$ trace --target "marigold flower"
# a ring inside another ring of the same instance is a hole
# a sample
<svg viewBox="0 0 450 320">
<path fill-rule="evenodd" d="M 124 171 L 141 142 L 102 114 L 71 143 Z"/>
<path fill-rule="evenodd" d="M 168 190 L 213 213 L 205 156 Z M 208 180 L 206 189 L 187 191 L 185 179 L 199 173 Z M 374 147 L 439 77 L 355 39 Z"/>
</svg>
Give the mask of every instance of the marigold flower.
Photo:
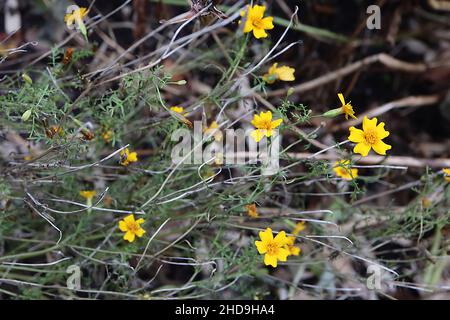
<svg viewBox="0 0 450 320">
<path fill-rule="evenodd" d="M 269 16 L 264 18 L 264 15 L 266 8 L 265 6 L 254 5 L 253 7 L 247 6 L 247 10 L 244 10 L 240 13 L 243 18 L 247 14 L 243 31 L 245 33 L 253 32 L 254 37 L 258 39 L 267 37 L 268 35 L 265 30 L 270 30 L 274 28 L 273 21 L 273 17 Z"/>
<path fill-rule="evenodd" d="M 295 81 L 295 77 L 294 75 L 295 69 L 287 66 L 284 66 L 278 67 L 278 63 L 274 63 L 270 68 L 268 72 L 268 73 L 263 76 L 263 79 L 266 83 L 271 84 L 275 82 L 276 80 L 287 81 Z"/>
<path fill-rule="evenodd" d="M 73 25 L 75 23 L 79 23 L 77 24 L 83 23 L 83 19 L 88 13 L 88 9 L 84 7 L 81 7 L 65 15 L 64 20 L 65 21 L 67 26 L 69 27 Z"/>
<path fill-rule="evenodd" d="M 222 131 L 219 128 L 218 130 L 219 126 L 216 121 L 213 121 L 210 126 L 205 129 L 204 128 L 204 133 L 208 136 L 213 136 L 216 141 L 222 141 L 223 137 Z"/>
<path fill-rule="evenodd" d="M 184 112 L 184 108 L 179 106 L 172 106 L 170 109 L 170 110 L 179 114 L 180 114 L 184 115 L 185 113 Z"/>
<path fill-rule="evenodd" d="M 87 212 L 90 213 L 92 209 L 91 208 L 93 204 L 92 200 L 95 196 L 98 193 L 94 190 L 84 190 L 86 191 L 81 191 L 79 192 L 80 196 L 81 196 L 86 199 L 86 206 L 88 207 Z"/>
<path fill-rule="evenodd" d="M 95 190 L 88 190 L 84 191 L 80 191 L 79 193 L 80 195 L 81 196 L 87 200 L 90 201 L 94 198 L 97 193 Z"/>
<path fill-rule="evenodd" d="M 135 219 L 133 214 L 129 214 L 131 215 L 126 216 L 123 220 L 119 221 L 119 229 L 123 232 L 125 233 L 123 239 L 130 242 L 130 243 L 134 241 L 136 236 L 140 238 L 146 232 L 140 225 L 144 223 L 146 221 L 142 218 L 135 220 Z"/>
<path fill-rule="evenodd" d="M 124 166 L 128 166 L 130 163 L 139 161 L 138 160 L 137 153 L 135 152 L 130 152 L 128 148 L 126 148 L 120 152 L 120 164 Z"/>
<path fill-rule="evenodd" d="M 270 138 L 273 134 L 273 130 L 277 128 L 281 124 L 283 120 L 279 119 L 272 121 L 272 114 L 270 110 L 266 112 L 261 112 L 259 116 L 255 114 L 253 119 L 251 123 L 252 123 L 256 130 L 252 131 L 251 135 L 257 143 L 265 136 Z"/>
<path fill-rule="evenodd" d="M 351 104 L 351 102 L 346 103 L 345 100 L 345 99 L 342 93 L 338 93 L 338 96 L 342 104 L 341 108 L 343 115 L 344 113 L 347 121 L 349 116 L 354 119 L 357 119 L 355 115 L 354 115 L 355 113 Z"/>
<path fill-rule="evenodd" d="M 254 203 L 252 204 L 246 205 L 247 213 L 249 217 L 254 218 L 258 218 L 259 216 L 259 215 L 256 208 L 256 204 Z"/>
<path fill-rule="evenodd" d="M 296 235 L 298 234 L 306 228 L 305 223 L 305 221 L 301 221 L 297 223 L 292 232 L 292 234 Z"/>
<path fill-rule="evenodd" d="M 289 251 L 289 255 L 292 255 L 297 256 L 300 254 L 301 250 L 301 248 L 294 245 L 296 237 L 290 236 L 286 238 L 287 240 L 287 242 L 285 248 Z"/>
<path fill-rule="evenodd" d="M 349 168 L 350 160 L 339 160 L 341 161 L 336 161 L 333 167 L 333 170 L 338 177 L 340 177 L 345 180 L 352 180 L 358 177 L 358 169 L 354 168 L 355 169 Z"/>
<path fill-rule="evenodd" d="M 108 131 L 104 131 L 101 135 L 102 139 L 106 142 L 108 143 L 111 142 L 113 134 L 112 130 L 106 130 Z"/>
<path fill-rule="evenodd" d="M 450 182 L 450 168 L 445 168 L 441 170 L 444 172 L 444 179 L 449 182 Z"/>
<path fill-rule="evenodd" d="M 353 126 L 349 128 L 350 134 L 348 138 L 350 141 L 356 143 L 353 151 L 362 155 L 363 156 L 367 156 L 371 149 L 372 149 L 377 153 L 381 155 L 386 155 L 386 151 L 392 148 L 390 145 L 384 143 L 382 139 L 388 137 L 390 133 L 384 129 L 385 123 L 382 122 L 377 125 L 377 118 L 368 119 L 365 115 L 362 126 L 363 130 L 355 128 Z"/>
<path fill-rule="evenodd" d="M 288 242 L 286 235 L 284 231 L 278 233 L 274 239 L 271 228 L 268 228 L 264 231 L 259 232 L 259 236 L 262 241 L 255 241 L 256 248 L 260 254 L 265 254 L 264 259 L 265 265 L 270 265 L 275 268 L 279 259 L 282 262 L 287 260 L 287 256 L 291 253 L 285 248 Z"/>
</svg>

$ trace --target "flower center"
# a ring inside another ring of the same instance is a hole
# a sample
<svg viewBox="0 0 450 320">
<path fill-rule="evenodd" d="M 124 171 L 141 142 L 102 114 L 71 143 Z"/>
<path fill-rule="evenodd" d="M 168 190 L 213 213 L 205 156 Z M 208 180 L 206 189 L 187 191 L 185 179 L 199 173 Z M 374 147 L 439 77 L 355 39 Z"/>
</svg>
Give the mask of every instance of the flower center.
<svg viewBox="0 0 450 320">
<path fill-rule="evenodd" d="M 258 29 L 264 29 L 264 24 L 262 19 L 260 18 L 253 18 L 253 21 L 252 22 L 255 28 L 256 27 Z"/>
<path fill-rule="evenodd" d="M 275 242 L 270 242 L 266 245 L 267 251 L 267 253 L 270 255 L 276 255 L 278 253 L 279 247 L 277 243 Z"/>
<path fill-rule="evenodd" d="M 261 129 L 271 130 L 271 121 L 263 121 L 261 125 Z"/>
<path fill-rule="evenodd" d="M 343 112 L 346 114 L 351 114 L 353 113 L 353 109 L 351 105 L 346 104 L 346 105 L 343 106 L 342 109 L 343 107 Z"/>
<path fill-rule="evenodd" d="M 369 130 L 364 133 L 364 136 L 367 143 L 372 145 L 376 143 L 378 139 L 378 137 L 375 131 L 373 130 Z"/>
<path fill-rule="evenodd" d="M 139 226 L 136 223 L 132 222 L 130 223 L 128 223 L 127 228 L 128 226 L 128 230 L 134 233 L 138 231 L 139 230 Z"/>
</svg>

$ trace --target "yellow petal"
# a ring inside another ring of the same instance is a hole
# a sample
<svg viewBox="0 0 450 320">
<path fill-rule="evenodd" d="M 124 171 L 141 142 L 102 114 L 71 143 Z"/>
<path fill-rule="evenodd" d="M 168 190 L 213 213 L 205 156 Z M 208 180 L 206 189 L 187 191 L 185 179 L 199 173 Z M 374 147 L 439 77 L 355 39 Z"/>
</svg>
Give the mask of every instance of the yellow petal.
<svg viewBox="0 0 450 320">
<path fill-rule="evenodd" d="M 274 129 L 278 127 L 283 121 L 283 119 L 278 119 L 271 122 L 271 129 Z"/>
<path fill-rule="evenodd" d="M 288 260 L 287 259 L 287 258 L 290 254 L 289 250 L 288 250 L 284 248 L 280 248 L 278 251 L 277 259 L 283 262 Z"/>
<path fill-rule="evenodd" d="M 269 30 L 273 29 L 274 28 L 273 21 L 274 18 L 272 17 L 267 17 L 263 19 L 262 20 L 262 21 L 264 29 Z"/>
<path fill-rule="evenodd" d="M 377 153 L 381 155 L 386 155 L 386 151 L 391 149 L 392 147 L 389 145 L 380 140 L 373 145 L 372 146 L 373 150 Z"/>
<path fill-rule="evenodd" d="M 382 122 L 376 127 L 376 132 L 379 139 L 383 139 L 389 136 L 390 132 L 385 130 L 384 128 L 385 124 L 386 123 Z"/>
<path fill-rule="evenodd" d="M 264 137 L 266 132 L 265 130 L 258 129 L 256 130 L 255 130 L 251 132 L 251 136 L 255 141 L 256 142 L 260 142 L 263 137 Z"/>
<path fill-rule="evenodd" d="M 268 242 L 273 240 L 272 228 L 268 228 L 264 231 L 260 231 L 259 233 L 260 239 L 264 242 Z"/>
<path fill-rule="evenodd" d="M 254 28 L 253 30 L 253 34 L 256 39 L 264 38 L 268 36 L 268 35 L 265 31 L 264 29 L 260 29 Z"/>
<path fill-rule="evenodd" d="M 288 241 L 286 235 L 285 231 L 282 231 L 278 233 L 274 239 L 274 241 L 275 241 L 280 244 L 283 245 L 285 245 L 287 242 Z"/>
<path fill-rule="evenodd" d="M 126 225 L 125 221 L 121 220 L 120 222 L 119 220 L 119 229 L 123 232 L 127 232 L 128 230 L 127 223 Z"/>
<path fill-rule="evenodd" d="M 252 18 L 257 18 L 262 19 L 264 15 L 266 8 L 265 6 L 255 5 L 251 10 L 250 8 L 250 12 L 252 16 Z"/>
<path fill-rule="evenodd" d="M 137 230 L 135 234 L 136 234 L 136 236 L 140 237 L 144 236 L 142 235 L 145 234 L 146 231 L 142 228 L 141 228 Z"/>
<path fill-rule="evenodd" d="M 255 241 L 255 245 L 260 255 L 261 254 L 265 254 L 267 251 L 267 249 L 265 243 L 262 241 Z"/>
<path fill-rule="evenodd" d="M 256 128 L 260 127 L 262 122 L 261 117 L 259 115 L 255 114 L 253 120 L 251 121 L 252 125 Z"/>
<path fill-rule="evenodd" d="M 299 247 L 293 246 L 291 246 L 289 252 L 290 250 L 290 255 L 298 256 L 300 254 L 301 250 Z"/>
<path fill-rule="evenodd" d="M 266 111 L 268 112 L 262 112 L 260 113 L 260 117 L 263 122 L 271 122 L 272 120 L 272 112 L 270 111 Z"/>
<path fill-rule="evenodd" d="M 338 97 L 342 105 L 346 105 L 345 100 L 345 99 L 342 93 L 338 93 Z"/>
<path fill-rule="evenodd" d="M 248 33 L 252 31 L 254 27 L 252 22 L 249 18 L 248 16 L 244 26 L 243 31 L 244 33 Z"/>
<path fill-rule="evenodd" d="M 135 219 L 133 214 L 129 214 L 131 215 L 126 216 L 123 220 L 127 223 L 135 223 Z"/>
<path fill-rule="evenodd" d="M 291 236 L 290 236 L 286 238 L 286 244 L 289 245 L 293 245 L 295 241 L 295 237 Z"/>
<path fill-rule="evenodd" d="M 370 151 L 371 147 L 371 146 L 367 144 L 362 142 L 363 143 L 358 143 L 354 148 L 353 152 L 361 154 L 363 157 L 367 156 Z"/>
<path fill-rule="evenodd" d="M 275 268 L 277 267 L 277 257 L 275 256 L 266 254 L 264 258 L 264 261 L 265 265 L 270 265 Z"/>
<path fill-rule="evenodd" d="M 295 81 L 295 77 L 294 75 L 295 69 L 287 66 L 283 66 L 279 68 L 278 68 L 277 72 L 279 76 L 279 79 L 283 81 Z"/>
<path fill-rule="evenodd" d="M 142 218 L 140 218 L 134 222 L 139 225 L 145 222 L 146 221 Z"/>
<path fill-rule="evenodd" d="M 135 234 L 130 231 L 129 231 L 124 235 L 123 239 L 130 242 L 130 243 L 134 241 L 135 239 Z"/>
<path fill-rule="evenodd" d="M 364 134 L 365 133 L 361 130 L 354 127 L 350 127 L 349 130 L 350 131 L 350 135 L 348 138 L 351 142 L 358 143 L 365 141 Z"/>
<path fill-rule="evenodd" d="M 375 130 L 377 125 L 377 118 L 375 118 L 369 119 L 366 115 L 363 120 L 363 124 L 362 126 L 364 131 L 373 130 Z"/>
<path fill-rule="evenodd" d="M 130 153 L 128 157 L 128 161 L 132 162 L 136 162 L 138 160 L 137 153 L 135 152 L 131 152 L 133 153 Z"/>
</svg>

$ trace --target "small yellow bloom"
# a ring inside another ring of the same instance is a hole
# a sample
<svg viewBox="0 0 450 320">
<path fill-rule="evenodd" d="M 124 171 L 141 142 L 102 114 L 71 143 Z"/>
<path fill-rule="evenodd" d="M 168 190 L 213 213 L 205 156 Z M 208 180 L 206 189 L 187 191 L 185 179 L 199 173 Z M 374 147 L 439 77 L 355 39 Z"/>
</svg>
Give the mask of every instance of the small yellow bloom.
<svg viewBox="0 0 450 320">
<path fill-rule="evenodd" d="M 263 79 L 266 83 L 271 84 L 275 82 L 276 80 L 287 81 L 295 81 L 295 77 L 294 75 L 295 69 L 287 66 L 284 66 L 278 67 L 278 63 L 274 63 L 270 68 L 268 72 L 268 73 L 263 76 Z"/>
<path fill-rule="evenodd" d="M 251 122 L 256 129 L 251 134 L 251 135 L 257 143 L 265 136 L 267 137 L 271 137 L 273 133 L 273 130 L 277 128 L 281 124 L 283 120 L 279 119 L 272 121 L 272 114 L 270 110 L 266 112 L 261 112 L 259 116 L 255 114 L 253 120 Z"/>
<path fill-rule="evenodd" d="M 289 255 L 292 255 L 297 256 L 300 254 L 301 250 L 301 248 L 294 245 L 296 237 L 290 236 L 286 238 L 287 240 L 287 242 L 285 248 L 289 251 Z"/>
<path fill-rule="evenodd" d="M 252 204 L 246 205 L 247 213 L 249 217 L 254 218 L 258 218 L 259 216 L 259 215 L 256 208 L 256 204 L 254 203 Z"/>
<path fill-rule="evenodd" d="M 106 130 L 108 131 L 104 131 L 101 136 L 104 141 L 108 143 L 111 142 L 113 134 L 114 133 L 110 130 Z"/>
<path fill-rule="evenodd" d="M 128 148 L 126 148 L 120 152 L 120 164 L 124 166 L 128 166 L 130 163 L 139 161 L 138 160 L 137 153 L 135 152 L 130 152 Z"/>
<path fill-rule="evenodd" d="M 80 195 L 81 196 L 87 200 L 90 201 L 94 198 L 97 193 L 95 190 L 88 190 L 84 191 L 80 191 L 79 193 Z"/>
<path fill-rule="evenodd" d="M 355 113 L 351 104 L 351 102 L 346 103 L 345 100 L 345 99 L 342 93 L 338 93 L 338 96 L 342 105 L 341 108 L 342 114 L 346 114 L 345 115 L 347 121 L 349 116 L 354 119 L 357 119 L 355 115 L 354 115 Z"/>
<path fill-rule="evenodd" d="M 123 239 L 127 241 L 132 242 L 135 240 L 135 236 L 140 237 L 138 238 L 142 237 L 145 232 L 145 231 L 140 225 L 144 223 L 146 221 L 142 218 L 135 220 L 133 213 L 124 218 L 123 220 L 119 221 L 119 228 L 121 231 L 125 233 Z"/>
<path fill-rule="evenodd" d="M 306 228 L 305 223 L 305 221 L 302 221 L 298 222 L 292 232 L 292 234 L 297 235 Z"/>
<path fill-rule="evenodd" d="M 79 192 L 80 196 L 81 196 L 86 199 L 86 206 L 88 207 L 87 212 L 90 214 L 92 210 L 91 208 L 93 205 L 92 199 L 94 198 L 97 193 L 95 190 L 87 190 L 85 191 L 81 191 Z"/>
<path fill-rule="evenodd" d="M 219 128 L 218 130 L 219 126 L 216 121 L 213 121 L 210 126 L 203 130 L 207 136 L 213 136 L 216 141 L 222 141 L 223 137 L 222 131 Z"/>
<path fill-rule="evenodd" d="M 337 176 L 342 178 L 345 180 L 352 180 L 358 177 L 358 169 L 353 169 L 349 167 L 350 161 L 351 160 L 339 160 L 341 161 L 336 161 L 333 167 L 333 170 Z"/>
<path fill-rule="evenodd" d="M 365 115 L 362 126 L 363 130 L 355 128 L 353 126 L 349 128 L 350 134 L 348 138 L 350 141 L 356 143 L 353 151 L 362 155 L 363 156 L 367 156 L 371 149 L 372 149 L 377 153 L 381 155 L 386 155 L 386 151 L 392 148 L 390 145 L 384 143 L 382 139 L 388 137 L 390 133 L 384 129 L 385 124 L 382 122 L 377 125 L 377 118 L 368 119 Z"/>
<path fill-rule="evenodd" d="M 83 23 L 83 19 L 88 13 L 88 12 L 87 8 L 83 7 L 82 7 L 75 10 L 70 13 L 67 13 L 64 18 L 64 20 L 69 28 L 71 26 L 75 23 L 79 23 L 77 24 Z"/>
<path fill-rule="evenodd" d="M 264 259 L 265 265 L 270 265 L 275 268 L 277 265 L 277 261 L 279 260 L 283 262 L 287 260 L 287 256 L 291 253 L 285 248 L 288 242 L 286 235 L 284 231 L 279 232 L 274 239 L 271 228 L 268 228 L 264 231 L 259 232 L 259 236 L 262 241 L 255 241 L 256 248 L 260 254 L 265 254 Z"/>
<path fill-rule="evenodd" d="M 186 115 L 186 113 L 184 113 L 184 108 L 179 106 L 173 106 L 169 109 L 172 111 L 182 115 Z"/>
<path fill-rule="evenodd" d="M 258 39 L 267 37 L 268 35 L 265 30 L 270 30 L 274 28 L 273 21 L 273 17 L 269 16 L 264 18 L 264 15 L 266 8 L 265 6 L 254 5 L 253 7 L 247 6 L 247 10 L 245 10 L 240 13 L 242 17 L 246 16 L 245 24 L 243 31 L 245 33 L 253 32 L 254 37 Z"/>
<path fill-rule="evenodd" d="M 450 182 L 450 168 L 445 168 L 441 170 L 444 172 L 444 177 L 446 181 Z"/>
</svg>

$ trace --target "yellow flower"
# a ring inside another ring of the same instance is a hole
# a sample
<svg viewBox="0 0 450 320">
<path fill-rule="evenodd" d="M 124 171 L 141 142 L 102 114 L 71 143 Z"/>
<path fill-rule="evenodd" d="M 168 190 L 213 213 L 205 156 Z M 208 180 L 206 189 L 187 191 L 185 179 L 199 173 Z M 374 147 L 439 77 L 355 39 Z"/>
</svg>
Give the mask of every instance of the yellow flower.
<svg viewBox="0 0 450 320">
<path fill-rule="evenodd" d="M 182 115 L 186 115 L 186 113 L 184 113 L 184 108 L 179 106 L 174 106 L 170 108 L 170 110 L 177 113 Z"/>
<path fill-rule="evenodd" d="M 349 167 L 350 161 L 351 160 L 339 160 L 341 161 L 336 161 L 333 167 L 333 170 L 337 176 L 342 178 L 345 180 L 351 180 L 357 178 L 358 174 L 358 169 L 353 169 Z"/>
<path fill-rule="evenodd" d="M 299 222 L 298 222 L 292 232 L 292 234 L 296 235 L 298 234 L 306 228 L 305 225 L 305 221 L 301 221 Z"/>
<path fill-rule="evenodd" d="M 145 232 L 145 231 L 140 225 L 144 223 L 145 220 L 141 218 L 137 220 L 136 221 L 133 214 L 131 214 L 124 218 L 123 220 L 119 221 L 119 229 L 123 232 L 125 233 L 123 239 L 127 241 L 132 242 L 135 240 L 135 236 L 140 237 L 138 238 L 142 237 Z"/>
<path fill-rule="evenodd" d="M 276 80 L 287 81 L 295 81 L 295 77 L 294 75 L 295 69 L 287 66 L 284 66 L 278 67 L 278 63 L 274 63 L 270 68 L 268 72 L 268 73 L 263 76 L 263 79 L 266 83 L 271 84 L 275 82 Z"/>
<path fill-rule="evenodd" d="M 287 260 L 287 257 L 290 253 L 285 247 L 288 241 L 286 235 L 284 231 L 279 232 L 274 239 L 271 228 L 268 228 L 264 231 L 259 232 L 259 235 L 262 241 L 255 241 L 255 244 L 259 253 L 261 254 L 265 254 L 264 259 L 265 265 L 270 265 L 277 268 L 277 261 L 279 260 L 283 262 Z"/>
<path fill-rule="evenodd" d="M 112 137 L 113 133 L 111 130 L 108 130 L 104 132 L 103 131 L 102 136 L 101 134 L 103 140 L 108 143 L 111 142 Z"/>
<path fill-rule="evenodd" d="M 218 128 L 219 126 L 216 121 L 213 121 L 210 126 L 203 130 L 207 136 L 214 136 L 214 139 L 217 141 L 222 141 L 223 137 L 222 131 L 219 129 Z"/>
<path fill-rule="evenodd" d="M 353 126 L 349 128 L 350 134 L 348 138 L 351 142 L 357 143 L 353 151 L 362 155 L 363 156 L 367 156 L 370 150 L 373 149 L 377 153 L 381 155 L 386 155 L 386 151 L 393 148 L 389 145 L 385 143 L 381 140 L 389 136 L 389 132 L 384 129 L 384 123 L 382 122 L 377 125 L 377 118 L 368 119 L 365 115 L 362 126 L 363 130 L 358 129 Z"/>
<path fill-rule="evenodd" d="M 92 211 L 91 206 L 92 208 L 93 204 L 92 200 L 95 196 L 98 193 L 94 190 L 88 190 L 84 191 L 81 191 L 79 192 L 80 196 L 81 196 L 86 199 L 86 206 L 88 207 L 87 212 L 90 214 Z"/>
<path fill-rule="evenodd" d="M 450 168 L 445 168 L 441 170 L 444 172 L 444 177 L 446 181 L 450 182 Z"/>
<path fill-rule="evenodd" d="M 355 115 L 354 115 L 355 113 L 351 104 L 351 102 L 346 103 L 345 100 L 345 99 L 342 93 L 338 93 L 338 96 L 342 104 L 341 108 L 343 115 L 344 113 L 347 121 L 349 116 L 354 119 L 357 119 Z"/>
<path fill-rule="evenodd" d="M 82 23 L 83 19 L 88 13 L 88 12 L 87 8 L 83 7 L 82 7 L 75 10 L 70 13 L 67 13 L 64 18 L 64 20 L 66 23 L 68 27 L 72 26 L 75 22 L 79 24 Z"/>
<path fill-rule="evenodd" d="M 252 131 L 251 135 L 257 143 L 265 136 L 271 137 L 274 129 L 278 127 L 282 123 L 283 119 L 279 119 L 272 121 L 272 114 L 270 110 L 266 112 L 261 112 L 259 116 L 255 114 L 253 119 L 251 123 L 252 123 L 256 130 Z"/>
<path fill-rule="evenodd" d="M 128 166 L 130 163 L 138 161 L 137 154 L 136 152 L 130 152 L 128 148 L 126 148 L 120 152 L 120 164 L 124 166 Z"/>
<path fill-rule="evenodd" d="M 81 191 L 79 192 L 80 196 L 81 196 L 87 200 L 90 201 L 94 198 L 97 193 L 95 190 L 88 190 L 84 191 Z"/>
<path fill-rule="evenodd" d="M 247 6 L 247 10 L 245 10 L 240 13 L 243 18 L 247 13 L 247 15 L 243 31 L 245 33 L 253 32 L 254 37 L 258 39 L 267 37 L 268 35 L 265 30 L 270 30 L 274 28 L 273 21 L 273 17 L 264 17 L 264 15 L 266 8 L 265 6 L 254 5 L 253 7 Z"/>
<path fill-rule="evenodd" d="M 258 212 L 257 214 L 256 204 L 254 203 L 252 204 L 246 205 L 247 213 L 249 217 L 254 218 L 258 218 L 259 216 Z"/>
<path fill-rule="evenodd" d="M 287 240 L 285 248 L 289 251 L 289 255 L 292 255 L 297 256 L 300 254 L 301 250 L 301 248 L 296 246 L 294 246 L 295 241 L 295 237 L 291 236 L 290 236 L 286 238 Z"/>
</svg>

